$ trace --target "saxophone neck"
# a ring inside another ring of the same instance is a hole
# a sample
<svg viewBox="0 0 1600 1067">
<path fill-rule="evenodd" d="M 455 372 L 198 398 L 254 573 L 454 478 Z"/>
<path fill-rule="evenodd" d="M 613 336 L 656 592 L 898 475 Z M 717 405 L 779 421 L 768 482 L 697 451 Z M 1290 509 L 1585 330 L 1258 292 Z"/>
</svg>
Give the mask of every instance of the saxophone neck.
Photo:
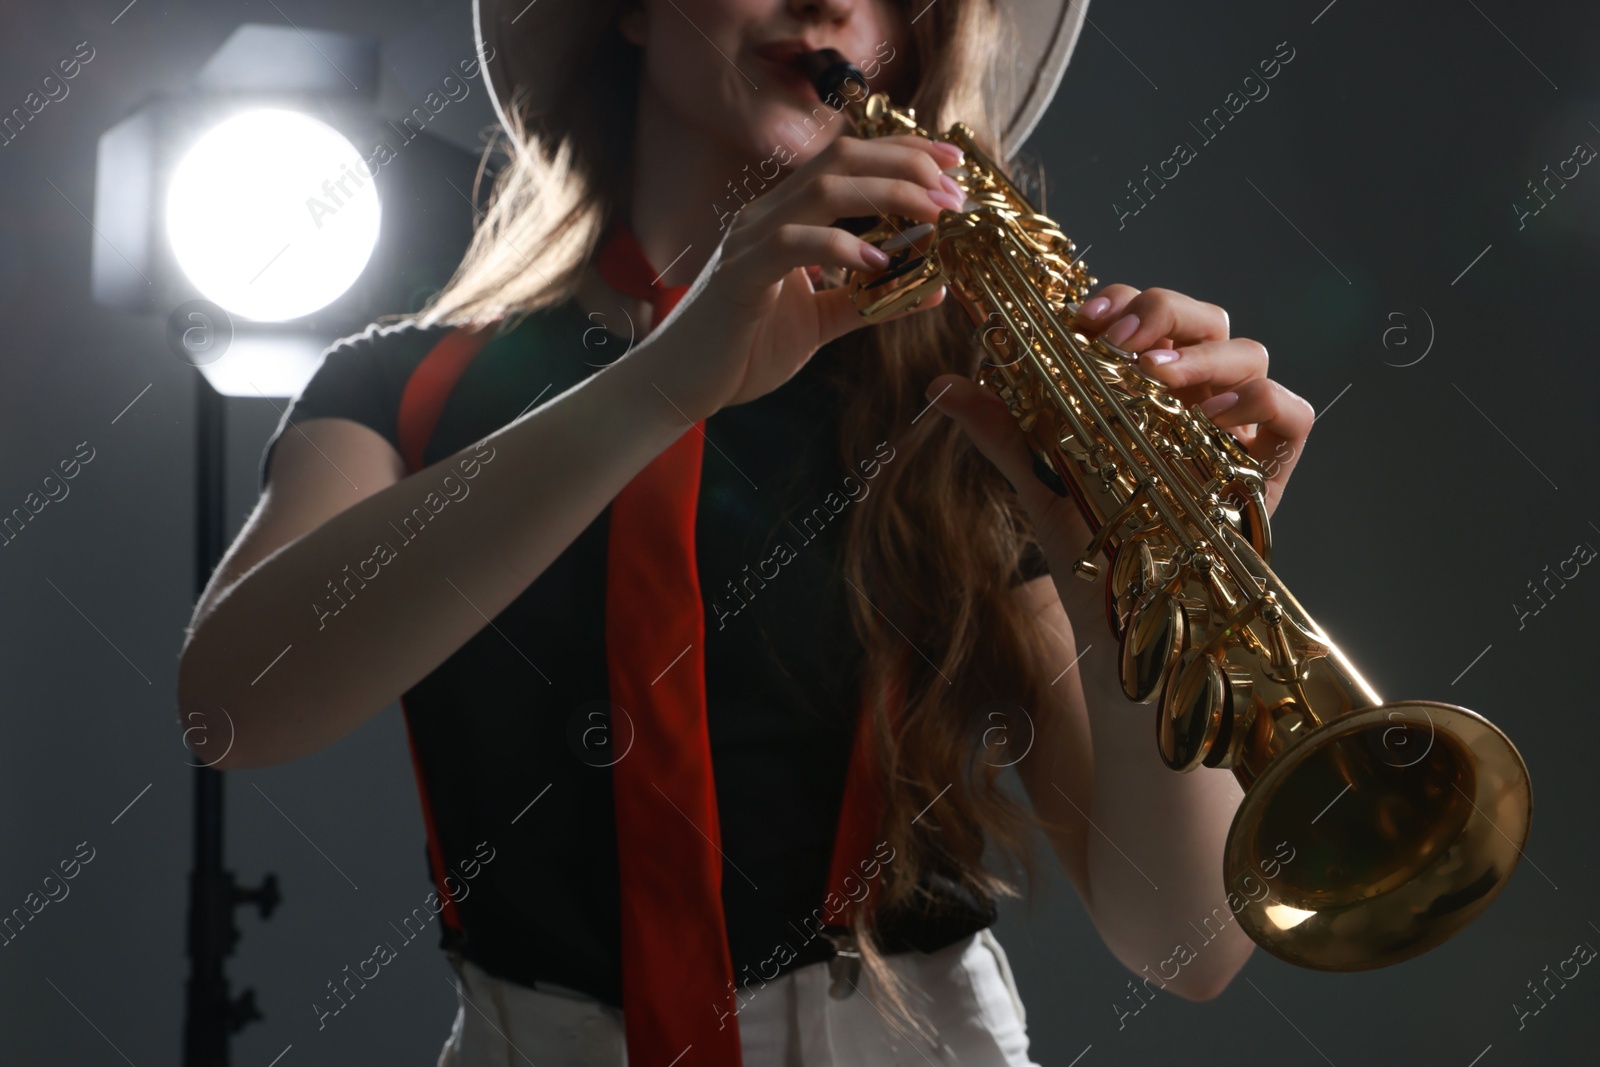
<svg viewBox="0 0 1600 1067">
<path fill-rule="evenodd" d="M 799 60 L 824 104 L 847 115 L 857 136 L 868 137 L 912 133 L 928 136 L 916 123 L 913 109 L 895 109 L 885 93 L 871 91 L 865 74 L 835 49 L 825 48 L 808 53 Z"/>
</svg>

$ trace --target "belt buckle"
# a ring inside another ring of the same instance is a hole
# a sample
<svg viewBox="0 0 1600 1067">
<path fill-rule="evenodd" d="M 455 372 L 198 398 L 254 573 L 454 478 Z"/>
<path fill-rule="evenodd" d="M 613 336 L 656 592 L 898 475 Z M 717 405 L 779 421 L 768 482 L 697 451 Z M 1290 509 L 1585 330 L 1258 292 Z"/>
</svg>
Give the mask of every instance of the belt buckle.
<svg viewBox="0 0 1600 1067">
<path fill-rule="evenodd" d="M 861 969 L 861 956 L 858 945 L 852 932 L 835 933 L 825 931 L 825 935 L 834 946 L 835 954 L 827 961 L 831 981 L 828 994 L 833 998 L 841 1000 L 849 997 L 855 992 Z"/>
</svg>

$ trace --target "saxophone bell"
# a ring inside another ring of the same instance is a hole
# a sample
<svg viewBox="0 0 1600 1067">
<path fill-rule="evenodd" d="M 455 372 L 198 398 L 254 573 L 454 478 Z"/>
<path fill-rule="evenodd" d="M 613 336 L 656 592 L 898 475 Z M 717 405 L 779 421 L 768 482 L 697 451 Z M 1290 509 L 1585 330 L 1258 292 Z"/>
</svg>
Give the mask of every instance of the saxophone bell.
<svg viewBox="0 0 1600 1067">
<path fill-rule="evenodd" d="M 1121 681 L 1131 702 L 1154 704 L 1157 754 L 1176 772 L 1205 767 L 1230 769 L 1245 791 L 1223 851 L 1227 904 L 1249 936 L 1271 954 L 1303 967 L 1346 972 L 1394 964 L 1438 946 L 1481 914 L 1509 880 L 1530 831 L 1532 796 L 1527 768 L 1511 740 L 1483 717 L 1455 705 L 1416 700 L 1386 703 L 1271 569 L 1264 468 L 1233 437 L 1136 369 L 1128 353 L 1075 330 L 1076 309 L 1097 283 L 1055 221 L 1039 213 L 959 122 L 937 137 L 919 126 L 911 109 L 897 110 L 834 51 L 807 57 L 820 96 L 835 99 L 861 137 L 910 133 L 959 145 L 967 158 L 952 174 L 967 196 L 963 211 L 944 211 L 932 226 L 888 216 L 862 236 L 892 254 L 886 270 L 849 276 L 851 301 L 869 321 L 880 321 L 945 285 L 972 321 L 983 355 L 976 379 L 999 394 L 1026 434 L 1036 460 L 1072 498 L 1095 534 L 1074 570 L 1085 581 L 1101 580 L 1105 556 L 1107 619 L 1121 649 Z"/>
</svg>

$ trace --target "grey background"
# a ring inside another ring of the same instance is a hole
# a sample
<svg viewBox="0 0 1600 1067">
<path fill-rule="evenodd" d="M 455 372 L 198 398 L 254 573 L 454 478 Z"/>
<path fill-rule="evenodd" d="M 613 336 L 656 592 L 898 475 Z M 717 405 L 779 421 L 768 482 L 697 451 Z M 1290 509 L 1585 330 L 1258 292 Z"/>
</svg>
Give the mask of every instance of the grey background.
<svg viewBox="0 0 1600 1067">
<path fill-rule="evenodd" d="M 1422 960 L 1354 977 L 1312 974 L 1257 953 L 1221 998 L 1199 1006 L 1164 997 L 1117 1028 L 1125 978 L 1056 874 L 1001 921 L 1041 1063 L 1436 1064 L 1593 1063 L 1600 980 L 1583 974 L 1519 1031 L 1513 1004 L 1580 941 L 1600 942 L 1592 820 L 1594 615 L 1584 574 L 1520 631 L 1511 602 L 1582 540 L 1599 544 L 1592 407 L 1600 178 L 1588 167 L 1520 231 L 1511 204 L 1580 140 L 1600 145 L 1599 15 L 1588 5 L 1490 0 L 1405 5 L 1358 0 L 1194 4 L 1098 0 L 1063 86 L 1029 146 L 1048 173 L 1048 210 L 1076 237 L 1101 280 L 1170 287 L 1227 307 L 1235 334 L 1260 339 L 1273 355 L 1273 374 L 1323 412 L 1275 524 L 1278 572 L 1383 694 L 1457 701 L 1487 714 L 1519 743 L 1537 786 L 1536 818 L 1526 860 L 1484 919 Z M 180 1053 L 190 778 L 173 711 L 176 656 L 192 602 L 193 372 L 166 352 L 160 322 L 97 309 L 87 292 L 92 191 L 95 137 L 150 94 L 177 90 L 241 21 L 377 33 L 384 40 L 381 111 L 407 111 L 471 46 L 468 4 L 393 0 L 136 3 L 71 1 L 6 5 L 0 16 L 0 109 L 10 111 L 80 39 L 98 55 L 0 157 L 0 306 L 7 343 L 0 369 L 0 507 L 10 510 L 85 439 L 97 457 L 0 557 L 0 911 L 10 911 L 84 840 L 96 858 L 0 955 L 0 1063 L 173 1064 Z M 454 1011 L 447 964 L 427 939 L 415 943 L 320 1033 L 310 1004 L 428 893 L 421 820 L 397 708 L 330 749 L 288 766 L 228 775 L 229 862 L 246 882 L 277 870 L 288 898 L 270 924 L 245 916 L 232 979 L 255 988 L 268 1018 L 236 1039 L 235 1063 L 298 1065 L 349 1063 L 432 1064 Z M 261 400 L 232 402 L 230 519 L 252 506 L 259 450 L 278 413 Z M 1297 53 L 1270 87 L 1207 146 L 1190 129 L 1283 40 Z M 1199 156 L 1120 230 L 1112 203 L 1183 139 Z M 492 117 L 479 86 L 440 116 L 464 145 Z M 467 210 L 447 189 L 440 210 Z"/>
</svg>

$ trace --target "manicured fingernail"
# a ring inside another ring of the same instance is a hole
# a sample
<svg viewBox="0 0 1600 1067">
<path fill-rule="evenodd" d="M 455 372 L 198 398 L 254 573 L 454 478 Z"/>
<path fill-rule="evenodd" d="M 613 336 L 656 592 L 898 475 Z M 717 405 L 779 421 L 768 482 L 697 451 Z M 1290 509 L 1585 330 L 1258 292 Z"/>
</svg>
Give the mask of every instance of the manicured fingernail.
<svg viewBox="0 0 1600 1067">
<path fill-rule="evenodd" d="M 929 198 L 938 206 L 953 211 L 960 211 L 964 203 L 964 197 L 943 188 L 929 192 Z"/>
<path fill-rule="evenodd" d="M 1239 398 L 1237 392 L 1225 392 L 1214 396 L 1199 404 L 1199 410 L 1209 418 L 1229 409 L 1235 405 Z"/>
<path fill-rule="evenodd" d="M 869 264 L 878 269 L 886 267 L 891 261 L 890 255 L 871 244 L 863 243 L 861 247 L 862 258 Z"/>
<path fill-rule="evenodd" d="M 1176 350 L 1164 349 L 1149 349 L 1142 354 L 1151 364 L 1157 366 L 1172 362 L 1179 358 L 1179 354 Z"/>
<path fill-rule="evenodd" d="M 1094 319 L 1104 314 L 1112 306 L 1109 298 L 1101 296 L 1090 301 L 1080 309 L 1079 318 L 1086 319 Z"/>
<path fill-rule="evenodd" d="M 1104 340 L 1113 345 L 1119 346 L 1137 331 L 1140 321 L 1137 315 L 1129 314 L 1119 319 L 1108 328 L 1103 335 Z"/>
<path fill-rule="evenodd" d="M 960 185 L 952 178 L 948 175 L 941 173 L 940 178 L 941 184 L 945 190 L 953 195 L 964 199 L 964 194 Z"/>
<path fill-rule="evenodd" d="M 964 152 L 957 146 L 948 142 L 934 141 L 934 151 L 944 158 L 952 161 L 949 166 L 960 165 L 964 160 Z"/>
</svg>

